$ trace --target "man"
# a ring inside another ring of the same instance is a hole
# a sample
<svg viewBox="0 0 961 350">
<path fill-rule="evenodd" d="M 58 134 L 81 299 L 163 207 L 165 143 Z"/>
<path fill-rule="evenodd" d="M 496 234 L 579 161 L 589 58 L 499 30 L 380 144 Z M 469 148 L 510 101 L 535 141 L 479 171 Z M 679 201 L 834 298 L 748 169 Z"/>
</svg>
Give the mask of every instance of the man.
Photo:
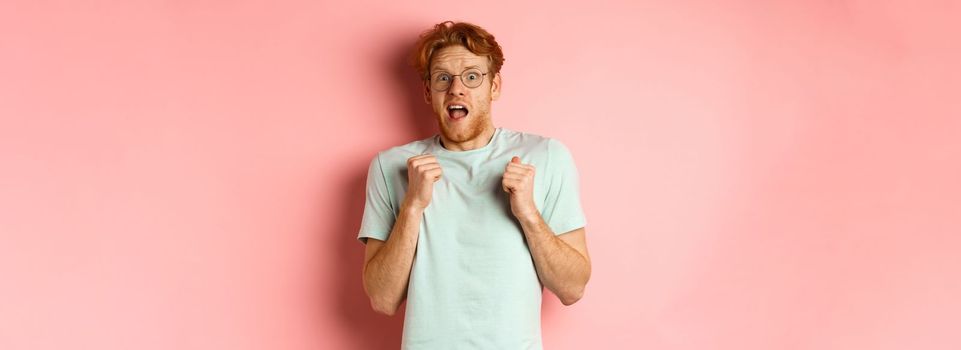
<svg viewBox="0 0 961 350">
<path fill-rule="evenodd" d="M 541 349 L 540 310 L 543 287 L 547 287 L 567 306 L 581 299 L 591 272 L 585 236 L 586 221 L 579 200 L 578 174 L 568 148 L 555 139 L 493 127 L 489 105 L 500 96 L 503 53 L 492 35 L 480 27 L 467 23 L 442 22 L 421 36 L 411 60 L 424 80 L 424 98 L 436 114 L 440 134 L 382 151 L 372 160 L 368 171 L 365 209 L 358 239 L 367 245 L 362 281 L 375 311 L 392 316 L 403 300 L 407 300 L 402 349 Z"/>
</svg>

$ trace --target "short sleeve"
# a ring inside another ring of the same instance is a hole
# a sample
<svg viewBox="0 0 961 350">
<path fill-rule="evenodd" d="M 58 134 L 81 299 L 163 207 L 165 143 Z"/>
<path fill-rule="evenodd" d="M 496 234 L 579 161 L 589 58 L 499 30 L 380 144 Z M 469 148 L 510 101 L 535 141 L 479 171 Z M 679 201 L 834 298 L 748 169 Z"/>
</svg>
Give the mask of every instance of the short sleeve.
<svg viewBox="0 0 961 350">
<path fill-rule="evenodd" d="M 358 238 L 362 243 L 367 244 L 367 238 L 373 238 L 381 240 L 386 240 L 390 233 L 396 218 L 390 199 L 391 198 L 385 175 L 380 162 L 380 155 L 378 154 L 371 162 L 368 171 L 366 182 L 366 197 L 364 211 Z"/>
<path fill-rule="evenodd" d="M 566 146 L 556 139 L 548 139 L 548 160 L 546 164 L 547 172 L 546 176 L 547 182 L 546 196 L 542 210 L 542 217 L 556 236 L 586 226 L 586 219 L 580 202 L 579 183 L 579 175 L 572 156 Z"/>
</svg>

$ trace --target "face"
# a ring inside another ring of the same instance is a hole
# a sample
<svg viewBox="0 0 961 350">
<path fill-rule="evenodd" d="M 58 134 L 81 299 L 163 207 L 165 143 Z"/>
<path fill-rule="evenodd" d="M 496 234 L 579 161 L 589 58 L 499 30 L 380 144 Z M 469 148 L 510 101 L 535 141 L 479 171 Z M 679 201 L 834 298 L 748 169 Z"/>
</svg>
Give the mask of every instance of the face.
<svg viewBox="0 0 961 350">
<path fill-rule="evenodd" d="M 490 74 L 488 58 L 474 54 L 462 46 L 451 46 L 435 52 L 430 67 L 430 78 L 425 84 L 425 101 L 430 104 L 436 115 L 442 136 L 451 142 L 459 143 L 477 139 L 488 128 L 493 129 L 490 113 L 491 102 L 498 99 L 500 92 L 500 75 Z M 442 91 L 437 91 L 430 85 L 438 76 L 449 77 L 449 87 Z M 477 81 L 472 79 L 481 79 L 480 85 L 472 88 L 464 84 L 464 80 Z M 488 73 L 486 75 L 460 76 L 470 72 Z"/>
</svg>

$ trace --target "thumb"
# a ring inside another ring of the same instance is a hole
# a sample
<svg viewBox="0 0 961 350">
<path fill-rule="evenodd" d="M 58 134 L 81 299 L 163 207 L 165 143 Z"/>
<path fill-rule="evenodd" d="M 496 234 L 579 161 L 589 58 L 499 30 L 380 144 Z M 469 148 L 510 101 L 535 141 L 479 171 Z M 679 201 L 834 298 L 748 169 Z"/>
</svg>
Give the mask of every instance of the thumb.
<svg viewBox="0 0 961 350">
<path fill-rule="evenodd" d="M 512 163 L 520 163 L 520 158 L 518 156 L 514 156 L 511 160 Z"/>
</svg>

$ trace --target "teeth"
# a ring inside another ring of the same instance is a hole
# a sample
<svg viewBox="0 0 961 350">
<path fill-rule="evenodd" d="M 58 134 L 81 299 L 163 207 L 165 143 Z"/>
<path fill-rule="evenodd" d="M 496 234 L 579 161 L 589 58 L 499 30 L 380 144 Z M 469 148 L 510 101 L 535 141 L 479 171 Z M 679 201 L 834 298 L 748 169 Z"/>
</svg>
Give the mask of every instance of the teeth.
<svg viewBox="0 0 961 350">
<path fill-rule="evenodd" d="M 447 108 L 449 109 L 465 109 L 465 107 L 460 105 L 452 105 Z"/>
</svg>

